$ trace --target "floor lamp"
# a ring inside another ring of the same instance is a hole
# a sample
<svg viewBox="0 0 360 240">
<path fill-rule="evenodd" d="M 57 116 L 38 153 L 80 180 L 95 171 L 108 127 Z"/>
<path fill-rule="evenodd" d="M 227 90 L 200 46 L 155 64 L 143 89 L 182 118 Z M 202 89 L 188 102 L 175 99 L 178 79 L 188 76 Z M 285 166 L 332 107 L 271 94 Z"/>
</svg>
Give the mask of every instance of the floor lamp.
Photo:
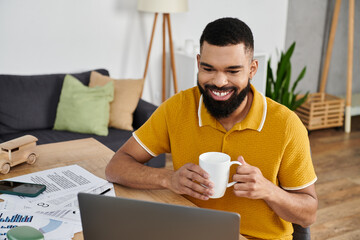
<svg viewBox="0 0 360 240">
<path fill-rule="evenodd" d="M 352 86 L 353 57 L 354 33 L 354 18 L 355 0 L 349 0 L 349 4 L 348 27 L 348 55 L 347 62 L 348 60 L 347 71 L 347 83 L 346 98 L 345 121 L 345 132 L 350 134 L 351 128 L 351 108 Z M 331 28 L 330 32 L 325 61 L 323 69 L 320 87 L 320 92 L 325 92 L 326 83 L 329 70 L 332 51 L 335 37 L 338 19 L 341 4 L 341 0 L 336 0 L 334 11 L 332 18 Z"/>
<path fill-rule="evenodd" d="M 168 29 L 169 44 L 170 48 L 171 66 L 173 78 L 174 90 L 176 94 L 178 92 L 174 53 L 172 38 L 171 29 L 170 17 L 170 13 L 183 12 L 188 10 L 188 0 L 138 0 L 138 11 L 150 12 L 155 13 L 152 31 L 146 62 L 143 78 L 145 80 L 147 73 L 152 45 L 158 13 L 162 13 L 163 17 L 162 32 L 162 42 L 163 46 L 162 49 L 163 53 L 162 58 L 162 101 L 164 102 L 166 98 L 166 42 L 166 24 Z"/>
</svg>

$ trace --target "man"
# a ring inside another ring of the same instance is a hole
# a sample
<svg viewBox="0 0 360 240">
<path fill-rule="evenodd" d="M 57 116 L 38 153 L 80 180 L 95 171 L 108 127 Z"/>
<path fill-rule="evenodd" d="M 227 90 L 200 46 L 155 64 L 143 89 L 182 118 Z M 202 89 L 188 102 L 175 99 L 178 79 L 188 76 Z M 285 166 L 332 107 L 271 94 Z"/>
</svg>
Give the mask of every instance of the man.
<svg viewBox="0 0 360 240">
<path fill-rule="evenodd" d="M 269 239 L 292 239 L 292 223 L 296 223 L 305 227 L 313 223 L 316 217 L 317 199 L 314 184 L 316 178 L 311 159 L 307 132 L 302 123 L 294 113 L 285 107 L 263 96 L 250 83 L 258 68 L 258 61 L 253 59 L 254 46 L 252 33 L 249 27 L 240 20 L 232 18 L 223 18 L 208 24 L 204 30 L 200 40 L 200 53 L 197 57 L 198 65 L 198 86 L 182 92 L 174 96 L 161 105 L 152 116 L 117 152 L 106 168 L 106 175 L 109 181 L 136 188 L 147 189 L 157 189 L 166 188 L 183 195 L 200 207 L 236 212 L 241 215 L 242 221 L 240 231 L 246 237 Z M 239 160 L 243 165 L 232 169 L 231 176 L 236 183 L 233 188 L 229 188 L 221 199 L 208 199 L 213 193 L 213 183 L 209 181 L 209 175 L 197 165 L 200 153 L 215 151 L 227 153 L 234 160 Z M 149 168 L 143 164 L 154 156 L 165 152 L 172 153 L 174 170 Z"/>
</svg>

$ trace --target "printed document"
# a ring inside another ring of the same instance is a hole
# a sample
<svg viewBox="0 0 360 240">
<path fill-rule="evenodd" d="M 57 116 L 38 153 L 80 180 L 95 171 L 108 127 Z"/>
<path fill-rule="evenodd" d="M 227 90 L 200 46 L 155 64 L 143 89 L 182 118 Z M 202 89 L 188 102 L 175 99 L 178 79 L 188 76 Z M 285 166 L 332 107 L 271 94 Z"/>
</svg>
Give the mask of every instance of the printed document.
<svg viewBox="0 0 360 240">
<path fill-rule="evenodd" d="M 114 185 L 103 179 L 98 177 L 77 165 L 70 165 L 72 166 L 61 167 L 42 171 L 12 178 L 8 179 L 13 181 L 37 183 L 46 185 L 46 190 L 38 196 L 34 198 L 4 194 L 0 195 L 3 202 L 0 202 L 0 230 L 0 240 L 6 239 L 6 231 L 15 226 L 26 225 L 34 227 L 38 229 L 44 229 L 44 224 L 52 226 L 46 228 L 46 235 L 45 239 L 71 239 L 75 233 L 82 230 L 81 226 L 80 215 L 77 198 L 78 192 L 84 192 L 96 194 L 100 194 L 108 189 L 112 189 L 105 194 L 111 196 L 115 196 Z M 32 221 L 16 223 L 1 221 L 1 219 L 6 219 L 11 220 L 10 216 L 17 216 L 15 215 L 32 217 Z"/>
</svg>

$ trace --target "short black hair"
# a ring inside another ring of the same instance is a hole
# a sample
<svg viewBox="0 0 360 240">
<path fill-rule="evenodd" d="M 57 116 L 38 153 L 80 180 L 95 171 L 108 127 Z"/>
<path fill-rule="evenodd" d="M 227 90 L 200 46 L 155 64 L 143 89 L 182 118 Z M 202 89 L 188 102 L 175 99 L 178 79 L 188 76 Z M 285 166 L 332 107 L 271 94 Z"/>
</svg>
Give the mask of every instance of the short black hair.
<svg viewBox="0 0 360 240">
<path fill-rule="evenodd" d="M 221 18 L 209 23 L 204 29 L 200 39 L 200 49 L 202 48 L 204 41 L 212 45 L 221 46 L 236 45 L 242 43 L 245 45 L 245 51 L 253 53 L 254 49 L 254 44 L 253 35 L 251 30 L 248 25 L 236 18 L 225 17 L 227 18 Z"/>
</svg>

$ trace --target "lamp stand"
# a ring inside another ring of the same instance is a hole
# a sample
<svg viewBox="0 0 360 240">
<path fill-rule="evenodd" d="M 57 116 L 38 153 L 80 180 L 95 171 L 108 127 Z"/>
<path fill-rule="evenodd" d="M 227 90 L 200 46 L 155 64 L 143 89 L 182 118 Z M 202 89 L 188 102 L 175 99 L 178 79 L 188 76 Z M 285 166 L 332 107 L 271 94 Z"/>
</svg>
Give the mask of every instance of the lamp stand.
<svg viewBox="0 0 360 240">
<path fill-rule="evenodd" d="M 170 15 L 169 13 L 163 13 L 163 24 L 162 28 L 163 34 L 162 39 L 163 45 L 162 49 L 163 53 L 162 58 L 162 101 L 163 103 L 166 99 L 166 22 L 168 27 L 169 43 L 170 51 L 171 63 L 171 67 L 172 71 L 174 88 L 174 92 L 177 93 L 178 91 L 176 72 L 173 45 L 171 30 Z M 146 78 L 149 62 L 152 45 L 155 29 L 158 13 L 155 13 L 152 31 L 151 38 L 148 51 L 146 63 L 143 77 L 144 79 Z"/>
<path fill-rule="evenodd" d="M 347 82 L 346 97 L 345 120 L 345 132 L 350 134 L 351 128 L 351 108 L 352 86 L 353 57 L 354 32 L 354 18 L 355 0 L 349 0 L 349 4 L 348 27 L 348 46 L 347 69 Z M 338 19 L 341 4 L 341 0 L 336 0 L 336 2 L 332 19 L 331 27 L 328 44 L 327 48 L 325 61 L 323 69 L 320 87 L 320 92 L 324 93 L 326 85 L 327 79 L 330 63 L 333 46 L 335 37 Z"/>
</svg>

